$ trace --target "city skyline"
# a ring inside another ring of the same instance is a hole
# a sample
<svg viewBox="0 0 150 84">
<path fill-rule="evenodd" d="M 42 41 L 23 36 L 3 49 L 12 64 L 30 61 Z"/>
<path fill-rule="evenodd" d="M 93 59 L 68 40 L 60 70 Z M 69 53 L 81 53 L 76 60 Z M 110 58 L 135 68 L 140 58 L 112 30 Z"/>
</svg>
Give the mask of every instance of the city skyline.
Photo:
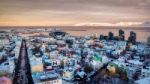
<svg viewBox="0 0 150 84">
<path fill-rule="evenodd" d="M 126 26 L 139 25 L 150 20 L 149 9 L 150 1 L 148 0 L 114 0 L 116 1 L 108 0 L 59 0 L 29 0 L 31 1 L 25 0 L 0 0 L 0 26 L 56 26 L 54 25 L 61 26 L 83 26 L 87 25 L 92 26 L 96 25 L 101 26 Z"/>
</svg>

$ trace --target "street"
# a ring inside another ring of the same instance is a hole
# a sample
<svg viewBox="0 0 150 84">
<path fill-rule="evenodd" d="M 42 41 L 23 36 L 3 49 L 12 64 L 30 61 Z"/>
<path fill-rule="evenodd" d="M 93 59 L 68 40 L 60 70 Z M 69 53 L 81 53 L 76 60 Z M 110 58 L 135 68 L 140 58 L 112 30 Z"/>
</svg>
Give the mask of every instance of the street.
<svg viewBox="0 0 150 84">
<path fill-rule="evenodd" d="M 27 52 L 26 41 L 24 40 L 22 40 L 22 42 L 21 46 L 18 60 L 17 64 L 15 68 L 14 79 L 13 80 L 13 84 L 33 84 L 33 81 L 31 75 L 30 69 L 30 65 Z"/>
</svg>

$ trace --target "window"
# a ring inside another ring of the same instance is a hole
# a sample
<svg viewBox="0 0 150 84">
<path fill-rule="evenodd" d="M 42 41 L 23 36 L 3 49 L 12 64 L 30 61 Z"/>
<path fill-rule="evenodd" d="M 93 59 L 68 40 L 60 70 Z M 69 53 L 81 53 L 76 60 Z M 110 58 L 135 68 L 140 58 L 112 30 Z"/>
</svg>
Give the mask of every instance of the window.
<svg viewBox="0 0 150 84">
<path fill-rule="evenodd" d="M 142 76 L 145 77 L 145 75 Z"/>
</svg>

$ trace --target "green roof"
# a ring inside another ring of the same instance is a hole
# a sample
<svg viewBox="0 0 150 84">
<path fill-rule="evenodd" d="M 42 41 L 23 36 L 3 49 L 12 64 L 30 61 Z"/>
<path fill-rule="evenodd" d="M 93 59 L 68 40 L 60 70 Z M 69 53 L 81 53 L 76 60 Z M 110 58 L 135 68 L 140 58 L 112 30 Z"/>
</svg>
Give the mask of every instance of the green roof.
<svg viewBox="0 0 150 84">
<path fill-rule="evenodd" d="M 101 61 L 102 63 L 102 57 L 97 53 L 95 53 L 92 59 L 96 61 Z"/>
</svg>

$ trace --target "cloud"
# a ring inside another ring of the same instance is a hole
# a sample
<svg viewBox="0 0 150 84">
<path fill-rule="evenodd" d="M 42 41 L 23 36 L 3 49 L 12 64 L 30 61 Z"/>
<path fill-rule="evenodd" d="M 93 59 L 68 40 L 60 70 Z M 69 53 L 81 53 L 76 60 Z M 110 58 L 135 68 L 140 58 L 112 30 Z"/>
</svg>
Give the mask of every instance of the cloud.
<svg viewBox="0 0 150 84">
<path fill-rule="evenodd" d="M 30 20 L 35 21 L 35 24 L 37 20 L 44 21 L 48 21 L 45 23 L 52 23 L 51 19 L 52 20 L 56 21 L 57 19 L 58 25 L 61 21 L 68 22 L 70 23 L 67 24 L 74 24 L 86 22 L 92 22 L 101 23 L 101 22 L 105 23 L 109 22 L 113 23 L 125 21 L 133 22 L 137 22 L 142 21 L 140 22 L 146 21 L 150 19 L 150 5 L 150 0 L 0 0 L 0 22 L 2 22 L 8 20 L 10 21 L 8 22 L 15 21 L 22 21 L 22 23 L 27 20 L 30 22 Z M 69 20 L 73 21 L 71 22 L 69 22 Z M 46 19 L 48 20 L 43 20 Z"/>
<path fill-rule="evenodd" d="M 137 26 L 143 24 L 140 22 L 119 22 L 117 23 L 82 23 L 76 24 L 73 26 Z"/>
</svg>

